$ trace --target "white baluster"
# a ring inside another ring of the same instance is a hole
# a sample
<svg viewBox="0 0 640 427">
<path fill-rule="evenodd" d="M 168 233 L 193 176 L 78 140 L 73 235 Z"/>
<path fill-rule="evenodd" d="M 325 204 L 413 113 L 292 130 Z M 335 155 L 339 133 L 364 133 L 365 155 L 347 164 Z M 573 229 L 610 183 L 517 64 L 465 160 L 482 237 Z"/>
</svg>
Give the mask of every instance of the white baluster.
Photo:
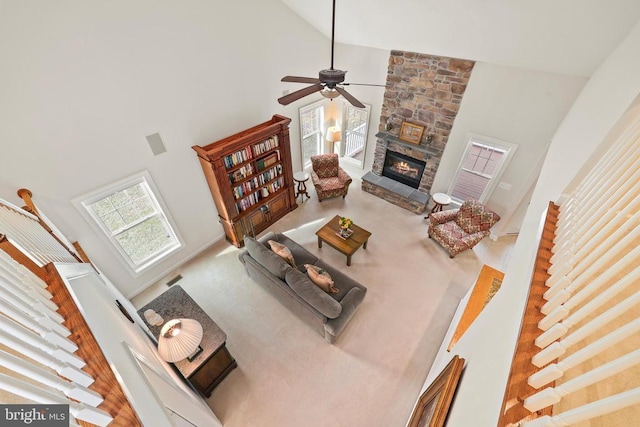
<svg viewBox="0 0 640 427">
<path fill-rule="evenodd" d="M 31 317 L 0 298 L 0 312 L 9 317 L 15 321 L 39 334 L 44 339 L 49 342 L 62 348 L 70 353 L 75 352 L 78 348 L 76 344 L 68 339 L 41 325 Z M 70 333 L 67 329 L 67 337 Z"/>
<path fill-rule="evenodd" d="M 585 271 L 585 273 L 578 277 L 565 289 L 549 301 L 543 305 L 541 312 L 549 315 L 563 303 L 569 310 L 581 303 L 599 289 L 630 266 L 636 265 L 640 255 L 640 245 L 627 253 L 620 259 L 615 264 L 611 265 L 614 259 L 625 251 L 627 246 L 631 244 L 640 234 L 640 226 L 635 232 L 628 235 L 603 257 Z M 589 284 L 570 298 L 566 297 L 581 286 L 587 283 Z M 603 273 L 598 275 L 598 271 L 605 269 Z M 540 323 L 546 323 L 544 317 Z M 544 330 L 549 328 L 540 328 Z"/>
<path fill-rule="evenodd" d="M 19 289 L 23 292 L 19 293 L 27 295 L 32 299 L 37 302 L 54 311 L 58 309 L 58 307 L 54 302 L 49 299 L 53 296 L 50 293 L 47 297 L 30 286 L 26 286 L 21 282 L 14 276 L 7 275 L 5 270 L 0 269 L 0 282 L 5 283 L 10 283 L 11 287 L 3 286 L 13 292 L 12 289 Z"/>
<path fill-rule="evenodd" d="M 57 317 L 55 321 L 44 313 L 49 310 L 45 308 L 45 312 L 40 310 L 41 307 L 33 307 L 29 305 L 24 301 L 0 286 L 0 299 L 4 300 L 27 314 L 34 319 L 44 327 L 51 329 L 62 336 L 69 336 L 70 332 L 61 324 L 64 320 L 61 316 L 54 312 L 50 312 L 60 317 L 59 322 Z"/>
<path fill-rule="evenodd" d="M 618 410 L 634 405 L 640 404 L 640 388 L 636 388 L 631 390 L 584 405 L 553 416 L 546 416 L 533 420 L 524 422 L 521 427 L 566 427 L 584 421 L 611 413 Z"/>
<path fill-rule="evenodd" d="M 529 411 L 534 412 L 557 403 L 564 397 L 576 391 L 615 375 L 640 363 L 640 349 L 598 367 L 555 387 L 549 387 L 525 399 L 523 405 Z"/>
<path fill-rule="evenodd" d="M 528 384 L 537 389 L 559 378 L 569 369 L 600 353 L 640 331 L 640 319 L 637 319 L 584 347 L 557 363 L 550 364 L 538 372 L 530 376 L 528 380 Z M 551 345 L 537 354 L 532 359 L 532 363 L 536 366 L 541 367 L 563 354 L 567 348 L 561 341 Z"/>
<path fill-rule="evenodd" d="M 4 294 L 10 294 L 19 299 L 33 309 L 45 314 L 57 322 L 61 323 L 65 320 L 61 315 L 56 312 L 47 304 L 43 304 L 39 298 L 35 298 L 31 295 L 25 293 L 22 289 L 11 282 L 5 279 L 0 274 L 0 292 Z"/>
<path fill-rule="evenodd" d="M 55 375 L 41 368 L 15 356 L 0 350 L 0 365 L 39 382 L 44 385 L 54 388 L 62 392 L 68 397 L 93 406 L 98 406 L 103 400 L 102 396 L 92 390 L 74 383 L 66 381 Z"/>
<path fill-rule="evenodd" d="M 86 364 L 82 359 L 71 353 L 45 340 L 28 329 L 9 319 L 3 315 L 0 315 L 0 328 L 2 332 L 22 341 L 49 354 L 62 362 L 68 363 L 78 368 L 83 368 Z"/>
<path fill-rule="evenodd" d="M 54 357 L 35 347 L 25 343 L 19 339 L 1 330 L 0 331 L 0 343 L 6 345 L 32 359 L 54 370 L 62 376 L 70 380 L 83 386 L 87 387 L 93 383 L 93 378 L 81 370 L 77 368 L 59 360 Z"/>
<path fill-rule="evenodd" d="M 569 316 L 562 322 L 558 323 L 536 338 L 535 343 L 537 347 L 544 348 L 567 333 L 569 329 L 581 321 L 618 295 L 630 285 L 634 283 L 634 279 L 627 276 L 614 285 Z M 625 299 L 614 307 L 601 315 L 601 317 L 608 313 L 611 317 L 609 321 L 625 313 L 636 305 L 640 303 L 640 290 L 631 296 Z M 583 330 L 588 325 L 584 325 L 584 327 L 574 332 L 580 337 L 579 331 Z"/>
<path fill-rule="evenodd" d="M 100 426 L 107 426 L 113 419 L 108 413 L 100 409 L 77 403 L 34 386 L 28 383 L 17 380 L 4 374 L 0 374 L 0 388 L 8 391 L 12 393 L 42 404 L 68 404 L 70 412 L 76 419 Z"/>
</svg>

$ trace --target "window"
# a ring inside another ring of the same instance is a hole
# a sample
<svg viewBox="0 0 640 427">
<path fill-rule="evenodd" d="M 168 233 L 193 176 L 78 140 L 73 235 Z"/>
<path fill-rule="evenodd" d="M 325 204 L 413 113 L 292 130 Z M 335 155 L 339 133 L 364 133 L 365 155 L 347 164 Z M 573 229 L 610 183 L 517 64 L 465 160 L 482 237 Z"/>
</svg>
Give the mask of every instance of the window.
<svg viewBox="0 0 640 427">
<path fill-rule="evenodd" d="M 366 144 L 368 132 L 368 123 L 370 106 L 366 104 L 365 108 L 356 108 L 347 102 L 343 102 L 343 124 L 344 144 L 340 154 L 345 158 L 352 160 L 362 166 L 364 165 L 364 156 L 366 149 Z"/>
<path fill-rule="evenodd" d="M 96 191 L 73 201 L 84 216 L 90 218 L 90 223 L 96 226 L 113 245 L 121 257 L 136 275 L 181 247 L 181 243 L 161 203 L 149 174 L 145 172 Z"/>
<path fill-rule="evenodd" d="M 301 145 L 303 168 L 308 168 L 310 165 L 310 156 L 319 154 L 323 152 L 322 146 L 324 141 L 323 135 L 324 115 L 324 102 L 320 101 L 304 107 L 300 109 Z"/>
<path fill-rule="evenodd" d="M 498 180 L 517 146 L 513 144 L 488 137 L 477 135 L 469 135 L 466 150 L 448 192 L 455 201 L 462 202 L 470 197 L 484 203 L 489 198 Z"/>
</svg>

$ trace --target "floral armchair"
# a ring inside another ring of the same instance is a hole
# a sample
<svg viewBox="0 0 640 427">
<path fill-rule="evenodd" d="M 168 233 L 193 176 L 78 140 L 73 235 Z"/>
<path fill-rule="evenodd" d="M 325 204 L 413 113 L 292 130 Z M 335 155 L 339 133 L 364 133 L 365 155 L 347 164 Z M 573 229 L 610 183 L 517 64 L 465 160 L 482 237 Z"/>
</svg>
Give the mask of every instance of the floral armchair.
<svg viewBox="0 0 640 427">
<path fill-rule="evenodd" d="M 344 198 L 347 194 L 348 188 L 353 179 L 339 166 L 338 155 L 334 153 L 311 156 L 312 169 L 311 174 L 312 181 L 316 190 L 320 203 L 323 199 L 341 196 Z"/>
<path fill-rule="evenodd" d="M 459 209 L 447 210 L 430 214 L 429 219 L 429 226 L 428 233 L 429 237 L 441 244 L 449 253 L 451 258 L 465 250 L 470 249 L 490 234 L 489 229 L 500 220 L 500 216 L 475 200 L 469 199 L 464 202 Z"/>
</svg>

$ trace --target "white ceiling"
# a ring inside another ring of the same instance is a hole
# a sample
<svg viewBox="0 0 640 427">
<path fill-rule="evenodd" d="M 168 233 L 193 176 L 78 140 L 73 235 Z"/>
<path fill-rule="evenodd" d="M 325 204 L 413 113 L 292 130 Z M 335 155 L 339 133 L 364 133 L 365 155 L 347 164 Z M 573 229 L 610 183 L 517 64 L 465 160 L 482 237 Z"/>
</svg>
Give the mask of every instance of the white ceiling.
<svg viewBox="0 0 640 427">
<path fill-rule="evenodd" d="M 523 68 L 581 76 L 590 76 L 598 66 L 625 37 L 640 19 L 640 1 L 634 0 L 396 0 L 392 2 L 383 0 L 336 0 L 336 42 L 390 50 L 394 49 L 461 58 Z M 331 0 L 280 0 L 329 38 L 331 31 Z"/>
</svg>

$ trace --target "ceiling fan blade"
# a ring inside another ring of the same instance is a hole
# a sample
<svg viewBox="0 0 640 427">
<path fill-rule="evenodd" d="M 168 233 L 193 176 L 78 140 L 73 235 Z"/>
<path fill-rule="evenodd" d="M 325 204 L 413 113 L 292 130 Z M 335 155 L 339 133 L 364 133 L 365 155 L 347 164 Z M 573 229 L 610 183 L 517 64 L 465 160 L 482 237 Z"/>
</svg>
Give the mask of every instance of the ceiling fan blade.
<svg viewBox="0 0 640 427">
<path fill-rule="evenodd" d="M 351 83 L 340 83 L 345 86 L 351 85 L 362 86 L 380 87 L 386 87 L 386 85 L 373 84 L 369 84 Z"/>
<path fill-rule="evenodd" d="M 315 84 L 291 93 L 282 97 L 278 99 L 278 102 L 283 105 L 287 105 L 299 99 L 311 94 L 319 91 L 323 89 L 323 86 L 320 82 Z"/>
<path fill-rule="evenodd" d="M 345 90 L 342 88 L 336 85 L 335 89 L 354 106 L 360 108 L 365 108 L 365 105 L 363 104 Z"/>
<path fill-rule="evenodd" d="M 302 77 L 294 76 L 286 76 L 281 79 L 282 82 L 307 83 L 311 83 L 310 84 L 318 83 L 321 81 L 317 78 Z"/>
</svg>

